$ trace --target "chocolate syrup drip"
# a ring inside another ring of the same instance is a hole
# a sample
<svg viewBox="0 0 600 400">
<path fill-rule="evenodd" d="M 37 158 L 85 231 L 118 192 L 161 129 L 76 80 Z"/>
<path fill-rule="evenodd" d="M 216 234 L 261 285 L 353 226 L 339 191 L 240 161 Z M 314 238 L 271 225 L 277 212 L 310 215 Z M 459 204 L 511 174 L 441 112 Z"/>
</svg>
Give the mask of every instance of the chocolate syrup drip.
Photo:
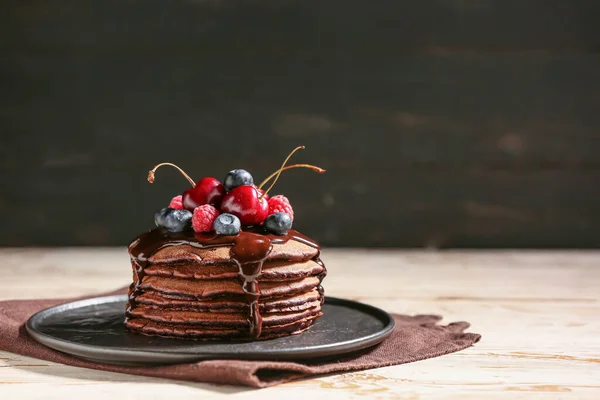
<svg viewBox="0 0 600 400">
<path fill-rule="evenodd" d="M 320 301 L 321 305 L 324 304 L 325 297 L 324 294 L 324 289 L 322 285 L 323 278 L 324 279 L 327 275 L 327 270 L 325 265 L 319 257 L 320 253 L 320 250 L 318 254 L 313 259 L 318 265 L 322 266 L 323 270 L 322 271 L 317 277 L 319 280 L 319 284 L 317 288 L 318 291 L 320 296 Z"/>
<path fill-rule="evenodd" d="M 262 318 L 259 311 L 258 302 L 260 295 L 260 291 L 258 285 L 258 278 L 261 274 L 264 261 L 272 250 L 273 245 L 270 239 L 258 234 L 245 232 L 241 232 L 235 236 L 234 244 L 230 251 L 230 255 L 232 259 L 239 267 L 239 274 L 243 281 L 242 288 L 249 306 L 249 315 L 250 335 L 255 338 L 259 337 L 262 331 Z"/>
<path fill-rule="evenodd" d="M 326 275 L 326 269 L 319 257 L 321 249 L 316 242 L 294 230 L 290 230 L 287 235 L 279 236 L 261 233 L 259 229 L 241 232 L 234 236 L 225 236 L 187 232 L 177 233 L 172 233 L 162 229 L 155 229 L 141 235 L 129 244 L 128 248 L 134 268 L 134 281 L 130 287 L 128 307 L 125 318 L 129 317 L 131 308 L 135 306 L 135 297 L 141 294 L 140 286 L 145 275 L 145 268 L 149 265 L 149 260 L 156 252 L 167 247 L 183 245 L 187 245 L 204 249 L 217 247 L 230 246 L 230 256 L 232 260 L 239 268 L 239 274 L 249 311 L 248 320 L 251 337 L 256 338 L 260 336 L 262 331 L 262 319 L 259 310 L 260 289 L 258 283 L 258 279 L 261 274 L 263 264 L 272 250 L 274 244 L 284 244 L 290 240 L 294 240 L 319 250 L 313 260 L 324 268 L 322 273 L 318 275 L 319 282 L 321 283 Z M 318 288 L 322 304 L 324 300 L 324 291 L 320 283 Z"/>
</svg>

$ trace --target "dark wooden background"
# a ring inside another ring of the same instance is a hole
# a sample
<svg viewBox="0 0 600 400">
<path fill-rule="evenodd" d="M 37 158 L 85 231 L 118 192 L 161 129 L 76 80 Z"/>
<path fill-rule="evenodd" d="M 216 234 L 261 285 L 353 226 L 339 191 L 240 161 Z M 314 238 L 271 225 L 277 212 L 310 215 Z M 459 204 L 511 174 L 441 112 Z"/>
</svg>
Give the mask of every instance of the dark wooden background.
<svg viewBox="0 0 600 400">
<path fill-rule="evenodd" d="M 0 245 L 122 245 L 152 225 L 153 213 L 188 185 L 174 170 L 160 170 L 153 186 L 144 181 L 148 168 L 161 161 L 175 161 L 197 179 L 207 174 L 222 178 L 229 169 L 245 167 L 259 180 L 277 167 L 289 150 L 301 143 L 308 147 L 294 161 L 315 163 L 329 170 L 323 177 L 304 170 L 285 173 L 275 191 L 287 194 L 296 209 L 298 228 L 329 246 L 488 247 L 599 247 L 600 238 L 600 2 L 552 0 L 323 1 L 251 0 L 206 1 L 158 0 L 6 0 L 0 3 Z"/>
</svg>

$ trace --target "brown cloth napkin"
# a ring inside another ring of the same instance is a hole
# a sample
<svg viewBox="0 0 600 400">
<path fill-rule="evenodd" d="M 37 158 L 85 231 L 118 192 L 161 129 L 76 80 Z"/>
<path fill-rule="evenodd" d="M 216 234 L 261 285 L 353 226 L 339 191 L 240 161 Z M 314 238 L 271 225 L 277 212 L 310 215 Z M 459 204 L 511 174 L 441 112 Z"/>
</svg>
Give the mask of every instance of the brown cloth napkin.
<svg viewBox="0 0 600 400">
<path fill-rule="evenodd" d="M 434 315 L 420 315 L 414 316 L 394 315 L 396 326 L 392 335 L 379 345 L 363 351 L 331 360 L 291 362 L 228 360 L 211 360 L 185 364 L 144 367 L 133 367 L 109 365 L 82 360 L 54 350 L 37 343 L 27 333 L 24 325 L 29 317 L 42 309 L 77 299 L 43 299 L 39 300 L 14 300 L 0 302 L 0 349 L 23 355 L 74 366 L 131 374 L 192 381 L 259 387 L 266 387 L 294 380 L 327 373 L 352 371 L 401 364 L 439 356 L 461 350 L 470 346 L 480 340 L 480 335 L 463 331 L 470 326 L 467 322 L 457 322 L 444 326 L 437 324 L 442 318 Z"/>
</svg>

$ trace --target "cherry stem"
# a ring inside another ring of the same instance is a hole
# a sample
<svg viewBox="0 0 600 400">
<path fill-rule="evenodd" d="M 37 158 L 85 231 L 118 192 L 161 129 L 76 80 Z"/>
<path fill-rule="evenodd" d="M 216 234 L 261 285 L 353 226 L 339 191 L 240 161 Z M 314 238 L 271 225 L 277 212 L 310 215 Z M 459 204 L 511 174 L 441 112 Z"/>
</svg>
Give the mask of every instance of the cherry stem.
<svg viewBox="0 0 600 400">
<path fill-rule="evenodd" d="M 273 188 L 282 172 L 285 168 L 286 163 L 287 163 L 294 153 L 301 149 L 302 149 L 306 148 L 303 146 L 298 146 L 288 155 L 279 169 L 273 174 L 262 182 L 258 189 L 262 189 L 262 186 L 271 179 L 273 175 L 275 175 L 275 179 L 274 180 L 271 184 L 268 189 L 267 188 L 259 198 L 259 200 L 262 200 L 267 193 Z M 312 166 L 308 166 L 309 168 L 313 168 L 314 167 Z M 315 167 L 314 168 L 320 169 L 321 168 Z"/>
<path fill-rule="evenodd" d="M 155 172 L 159 167 L 164 166 L 170 166 L 176 169 L 189 181 L 192 186 L 193 187 L 197 186 L 196 185 L 194 181 L 179 167 L 177 165 L 170 163 L 161 163 L 157 165 L 153 168 L 153 169 L 149 171 L 147 179 L 149 183 L 153 183 L 155 179 Z"/>
<path fill-rule="evenodd" d="M 321 174 L 326 172 L 326 170 L 316 166 L 307 164 L 293 164 L 295 165 L 287 166 L 281 169 L 281 171 L 283 171 L 296 168 L 307 168 Z M 275 171 L 271 175 L 264 179 L 258 187 L 260 189 L 276 175 L 279 171 L 279 170 Z"/>
<path fill-rule="evenodd" d="M 264 191 L 262 195 L 259 197 L 259 201 L 263 199 L 270 189 L 272 189 L 275 184 L 277 181 L 282 171 L 286 164 L 293 154 L 299 150 L 303 149 L 306 147 L 304 146 L 298 146 L 287 156 L 277 173 L 274 180 L 271 184 L 268 189 Z"/>
</svg>

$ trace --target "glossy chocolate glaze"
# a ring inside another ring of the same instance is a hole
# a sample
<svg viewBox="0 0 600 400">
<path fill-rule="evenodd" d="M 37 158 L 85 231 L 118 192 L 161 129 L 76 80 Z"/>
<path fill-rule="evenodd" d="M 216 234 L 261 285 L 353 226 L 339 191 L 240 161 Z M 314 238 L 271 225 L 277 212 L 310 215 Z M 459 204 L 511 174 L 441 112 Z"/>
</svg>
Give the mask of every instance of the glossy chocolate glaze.
<svg viewBox="0 0 600 400">
<path fill-rule="evenodd" d="M 134 281 L 130 287 L 129 294 L 128 316 L 130 308 L 135 306 L 135 298 L 140 292 L 139 288 L 145 275 L 144 271 L 153 255 L 160 250 L 171 246 L 188 245 L 202 249 L 217 247 L 230 246 L 230 259 L 239 267 L 239 276 L 248 306 L 248 320 L 250 337 L 257 338 L 262 334 L 262 318 L 260 314 L 258 305 L 260 294 L 258 279 L 261 275 L 263 263 L 272 250 L 274 244 L 283 244 L 291 240 L 299 242 L 319 250 L 313 260 L 324 268 L 322 273 L 318 277 L 320 282 L 325 278 L 326 274 L 325 266 L 319 257 L 320 253 L 320 246 L 311 239 L 294 230 L 290 230 L 287 235 L 280 236 L 269 234 L 265 234 L 261 227 L 246 231 L 242 231 L 234 236 L 224 236 L 213 234 L 202 234 L 191 232 L 172 233 L 162 229 L 155 229 L 141 235 L 131 242 L 128 247 L 131 259 L 135 266 Z M 324 292 L 320 283 L 318 288 L 322 304 L 324 300 Z"/>
</svg>

